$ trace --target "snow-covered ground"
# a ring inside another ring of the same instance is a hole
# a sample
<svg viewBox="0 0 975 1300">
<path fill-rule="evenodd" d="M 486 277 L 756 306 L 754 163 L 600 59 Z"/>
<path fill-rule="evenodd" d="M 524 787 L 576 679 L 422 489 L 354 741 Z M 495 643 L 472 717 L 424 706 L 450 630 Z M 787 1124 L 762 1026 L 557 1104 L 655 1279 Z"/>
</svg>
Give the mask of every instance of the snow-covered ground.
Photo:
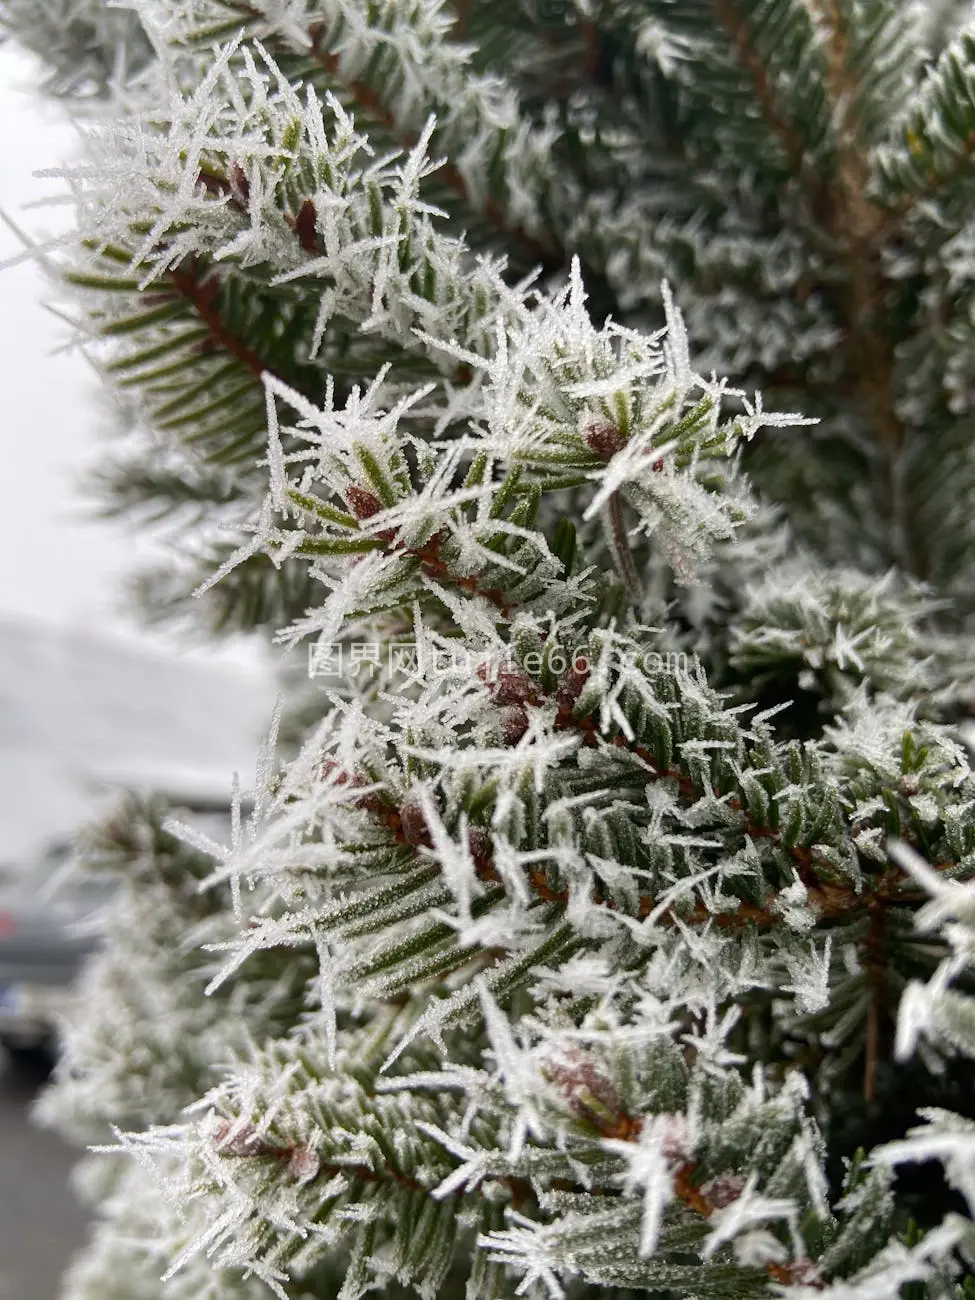
<svg viewBox="0 0 975 1300">
<path fill-rule="evenodd" d="M 75 630 L 0 617 L 0 862 L 11 863 L 90 817 L 98 801 L 113 784 L 161 787 L 181 796 L 228 797 L 235 770 L 246 785 L 253 775 L 257 747 L 272 713 L 274 689 L 270 679 L 236 666 L 217 665 L 144 652 L 125 643 Z"/>
</svg>

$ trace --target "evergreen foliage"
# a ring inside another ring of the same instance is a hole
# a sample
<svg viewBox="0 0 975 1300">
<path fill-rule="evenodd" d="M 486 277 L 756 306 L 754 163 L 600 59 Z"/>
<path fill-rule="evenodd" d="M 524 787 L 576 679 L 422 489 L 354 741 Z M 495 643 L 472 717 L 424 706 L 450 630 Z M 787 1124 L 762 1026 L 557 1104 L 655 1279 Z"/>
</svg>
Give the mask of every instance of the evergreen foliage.
<svg viewBox="0 0 975 1300">
<path fill-rule="evenodd" d="M 307 643 L 319 673 L 279 747 L 275 727 L 228 845 L 211 843 L 151 802 L 130 801 L 89 844 L 88 867 L 120 878 L 105 948 L 94 961 L 43 1120 L 111 1151 L 85 1162 L 99 1227 L 65 1282 L 66 1300 L 424 1297 L 753 1297 L 962 1300 L 975 1286 L 975 779 L 963 740 L 971 689 L 974 451 L 971 425 L 975 163 L 975 18 L 969 4 L 849 0 L 615 0 L 538 5 L 517 0 L 166 0 L 33 6 L 0 0 L 0 22 L 48 62 L 50 87 L 84 108 L 86 160 L 64 174 L 77 202 L 77 232 L 48 258 L 135 433 L 99 480 L 105 510 L 171 524 L 174 564 L 143 583 L 144 603 L 172 614 L 197 589 L 210 626 L 265 629 L 283 644 Z"/>
</svg>

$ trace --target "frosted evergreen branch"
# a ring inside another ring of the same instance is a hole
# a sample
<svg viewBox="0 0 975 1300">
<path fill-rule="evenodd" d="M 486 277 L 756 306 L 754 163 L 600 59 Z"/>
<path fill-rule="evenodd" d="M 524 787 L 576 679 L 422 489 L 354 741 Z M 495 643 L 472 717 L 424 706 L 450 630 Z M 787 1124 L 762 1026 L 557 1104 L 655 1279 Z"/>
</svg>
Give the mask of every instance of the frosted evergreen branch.
<svg viewBox="0 0 975 1300">
<path fill-rule="evenodd" d="M 248 26 L 274 53 L 320 64 L 332 88 L 401 147 L 412 150 L 431 114 L 438 120 L 433 145 L 447 156 L 439 177 L 477 214 L 518 243 L 535 259 L 562 262 L 562 253 L 552 246 L 542 195 L 549 199 L 558 178 L 551 161 L 557 130 L 532 123 L 521 115 L 516 95 L 497 74 L 481 75 L 471 68 L 471 49 L 450 39 L 455 17 L 440 0 L 388 4 L 368 17 L 357 5 L 341 0 L 287 7 L 274 2 L 242 4 L 232 0 L 209 1 L 185 8 L 178 28 L 166 31 L 170 41 L 209 42 L 216 31 Z"/>
<path fill-rule="evenodd" d="M 0 34 L 15 41 L 36 56 L 49 70 L 42 87 L 49 94 L 78 103 L 103 107 L 105 101 L 143 71 L 156 54 L 136 14 L 121 8 L 109 7 L 96 0 L 3 0 L 0 10 Z"/>
<path fill-rule="evenodd" d="M 975 43 L 971 30 L 966 27 L 942 53 L 936 65 L 931 69 L 907 108 L 893 125 L 890 138 L 877 159 L 878 180 L 902 215 L 920 202 L 938 199 L 950 205 L 964 195 L 971 170 L 972 67 Z M 944 110 L 949 103 L 953 106 L 947 115 Z"/>
<path fill-rule="evenodd" d="M 610 0 L 554 13 L 510 0 L 232 3 L 140 0 L 133 9 L 152 51 L 137 77 L 97 75 L 112 116 L 87 126 L 84 165 L 64 172 L 80 221 L 54 257 L 81 308 L 80 331 L 138 431 L 109 477 L 112 500 L 179 523 L 182 554 L 161 589 L 205 581 L 220 615 L 308 651 L 309 678 L 263 748 L 253 789 L 236 793 L 226 844 L 134 803 L 85 851 L 90 867 L 122 881 L 44 1119 L 112 1150 L 85 1173 L 102 1225 L 68 1283 L 67 1300 L 227 1300 L 415 1291 L 427 1300 L 592 1299 L 610 1291 L 856 1300 L 965 1300 L 975 1241 L 949 1194 L 974 1195 L 968 1067 L 975 1048 L 971 888 L 975 875 L 975 783 L 960 721 L 970 709 L 969 333 L 972 233 L 961 219 L 967 162 L 963 14 L 864 0 Z M 916 1195 L 908 1165 L 930 1166 Z"/>
</svg>

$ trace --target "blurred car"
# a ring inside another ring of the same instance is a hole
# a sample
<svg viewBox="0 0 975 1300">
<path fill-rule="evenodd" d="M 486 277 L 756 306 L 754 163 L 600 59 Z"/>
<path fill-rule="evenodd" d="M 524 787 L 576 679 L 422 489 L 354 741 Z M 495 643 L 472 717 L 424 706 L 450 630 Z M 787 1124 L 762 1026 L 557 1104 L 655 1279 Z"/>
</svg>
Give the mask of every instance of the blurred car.
<svg viewBox="0 0 975 1300">
<path fill-rule="evenodd" d="M 76 873 L 71 843 L 59 842 L 49 847 L 40 859 L 24 868 L 0 870 L 0 1043 L 14 1054 L 53 1048 L 59 1016 L 69 1009 L 74 981 L 84 959 L 98 945 L 98 916 L 113 893 L 113 883 Z"/>
<path fill-rule="evenodd" d="M 62 1017 L 70 1012 L 75 982 L 84 961 L 99 946 L 103 916 L 116 888 L 113 878 L 80 872 L 71 842 L 54 842 L 36 861 L 16 869 L 0 867 L 0 1046 L 15 1056 L 43 1052 L 53 1056 L 56 1050 L 58 1025 Z M 184 799 L 174 800 L 174 816 L 219 841 L 228 839 L 230 811 L 206 801 Z"/>
</svg>

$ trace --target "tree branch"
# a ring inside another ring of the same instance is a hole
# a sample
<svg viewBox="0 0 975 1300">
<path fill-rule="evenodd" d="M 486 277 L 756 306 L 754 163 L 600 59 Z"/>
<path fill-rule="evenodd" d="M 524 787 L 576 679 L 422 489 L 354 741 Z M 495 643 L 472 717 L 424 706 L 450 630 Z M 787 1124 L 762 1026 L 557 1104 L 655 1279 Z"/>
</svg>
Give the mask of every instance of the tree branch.
<svg viewBox="0 0 975 1300">
<path fill-rule="evenodd" d="M 798 176 L 802 172 L 804 157 L 804 145 L 796 129 L 781 114 L 764 66 L 750 39 L 747 24 L 735 8 L 734 0 L 715 0 L 715 8 L 719 21 L 732 42 L 741 65 L 751 78 L 757 99 L 766 121 L 782 144 L 793 172 Z"/>
<path fill-rule="evenodd" d="M 781 831 L 753 823 L 746 813 L 742 833 L 750 838 L 775 841 L 792 859 L 807 890 L 807 898 L 818 923 L 852 919 L 865 914 L 871 918 L 875 947 L 870 960 L 883 962 L 884 908 L 914 906 L 925 901 L 909 876 L 896 866 L 872 878 L 871 886 L 858 892 L 853 884 L 834 884 L 817 878 L 813 850 L 801 845 L 784 846 Z M 561 700 L 555 724 L 557 730 L 577 729 L 588 747 L 626 748 L 646 765 L 649 781 L 674 780 L 685 797 L 696 800 L 708 793 L 677 770 L 658 767 L 648 749 L 629 741 L 619 732 L 608 741 L 599 735 L 592 717 L 574 718 L 570 701 Z M 782 924 L 782 914 L 777 908 L 779 895 L 773 892 L 760 906 L 740 900 L 735 912 L 715 913 L 700 903 L 682 917 L 672 905 L 660 915 L 660 924 L 712 924 L 721 929 L 740 929 L 750 926 L 766 931 Z M 391 831 L 395 844 L 430 849 L 433 843 L 420 813 L 411 806 L 400 810 L 380 792 L 356 801 L 362 808 L 380 817 Z M 469 844 L 478 878 L 486 883 L 504 884 L 491 859 L 489 840 L 482 830 L 471 831 Z M 570 902 L 570 889 L 552 887 L 545 871 L 535 867 L 525 877 L 539 901 L 564 907 Z M 516 694 L 524 703 L 541 704 L 543 696 L 535 690 L 528 693 L 506 680 L 503 685 L 504 700 Z M 651 894 L 640 894 L 635 913 L 643 919 L 656 911 L 660 901 Z M 593 893 L 592 904 L 616 910 L 616 902 Z M 951 871 L 955 864 L 943 861 L 933 868 L 939 872 Z M 727 806 L 741 811 L 740 800 L 728 799 Z M 365 779 L 354 774 L 351 785 L 366 784 Z M 343 785 L 350 778 L 341 772 L 337 780 Z"/>
<path fill-rule="evenodd" d="M 189 269 L 175 268 L 169 271 L 169 280 L 183 297 L 191 304 L 196 312 L 207 326 L 214 341 L 233 356 L 258 379 L 270 369 L 261 357 L 242 339 L 226 327 L 215 304 L 216 297 L 219 289 L 219 281 L 215 275 L 206 280 L 198 276 L 196 265 Z"/>
<path fill-rule="evenodd" d="M 378 92 L 362 78 L 348 76 L 343 71 L 340 57 L 325 47 L 327 28 L 319 23 L 308 30 L 312 58 L 376 121 L 406 150 L 412 149 L 416 142 L 415 138 L 400 130 L 393 115 Z M 499 234 L 515 239 L 529 255 L 550 269 L 561 267 L 566 261 L 565 249 L 547 245 L 522 228 L 509 226 L 503 209 L 495 198 L 489 196 L 482 209 L 472 204 L 470 192 L 461 172 L 453 163 L 444 162 L 437 172 L 462 201 L 493 225 Z M 266 20 L 266 15 L 251 5 L 231 0 L 231 7 L 239 13 L 253 20 Z"/>
<path fill-rule="evenodd" d="M 827 52 L 827 86 L 837 123 L 837 166 L 833 208 L 833 233 L 844 252 L 849 274 L 848 321 L 851 345 L 850 367 L 855 369 L 852 378 L 875 431 L 884 461 L 884 479 L 879 493 L 892 529 L 892 550 L 903 568 L 923 578 L 924 565 L 907 501 L 905 456 L 908 434 L 896 408 L 894 375 L 896 368 L 893 344 L 883 325 L 885 282 L 880 261 L 889 214 L 867 197 L 871 166 L 859 146 L 851 115 L 857 86 L 848 69 L 848 31 L 836 0 L 814 0 L 828 35 Z"/>
</svg>

